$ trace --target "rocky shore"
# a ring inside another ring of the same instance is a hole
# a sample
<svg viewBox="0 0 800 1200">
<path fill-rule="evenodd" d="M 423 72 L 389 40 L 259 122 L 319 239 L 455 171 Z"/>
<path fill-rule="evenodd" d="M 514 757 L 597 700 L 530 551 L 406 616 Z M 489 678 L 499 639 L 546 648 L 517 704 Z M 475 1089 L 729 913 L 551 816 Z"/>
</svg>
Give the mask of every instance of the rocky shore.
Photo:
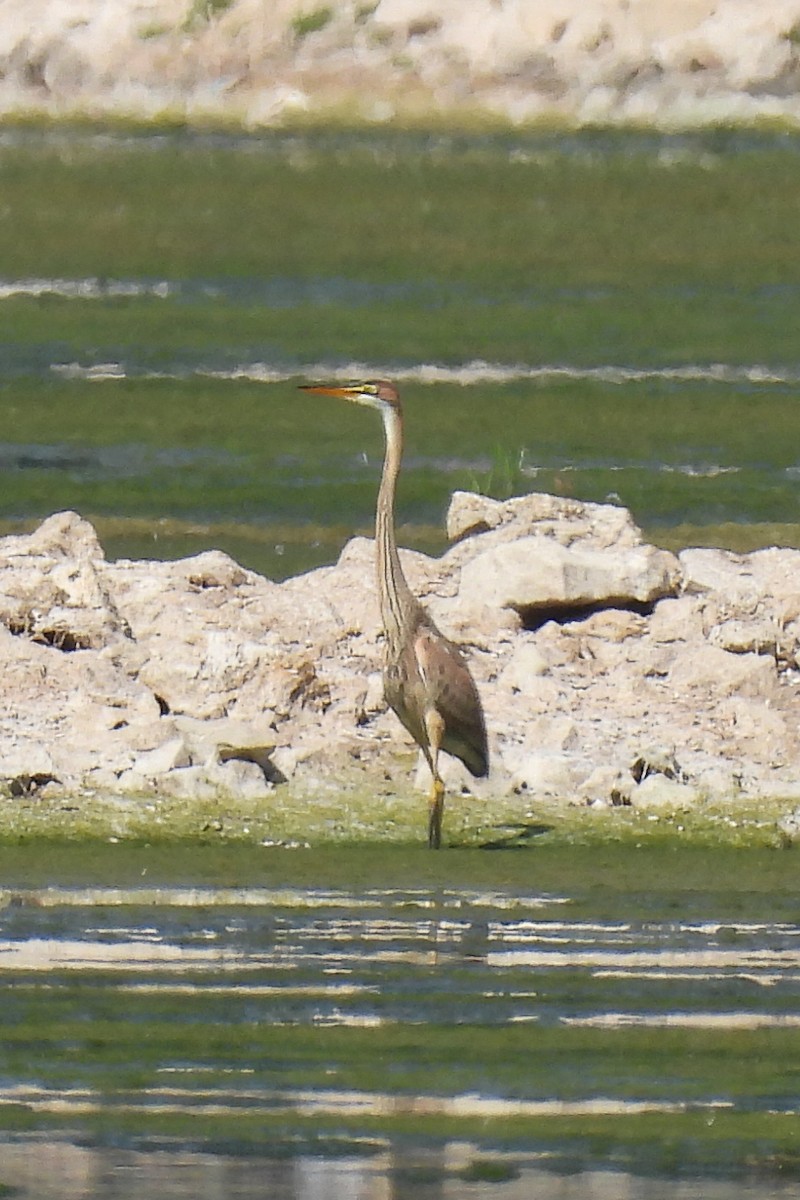
<svg viewBox="0 0 800 1200">
<path fill-rule="evenodd" d="M 493 763 L 481 795 L 562 801 L 583 806 L 679 807 L 751 797 L 800 801 L 799 667 L 800 622 L 800 551 L 772 548 L 745 555 L 702 548 L 673 555 L 645 543 L 626 509 L 535 494 L 504 502 L 456 492 L 447 518 L 452 547 L 439 559 L 403 552 L 408 577 L 443 629 L 464 645 L 485 703 Z M 277 584 L 246 569 L 218 550 L 175 562 L 107 561 L 92 526 L 72 512 L 50 516 L 34 533 L 0 539 L 0 637 L 3 701 L 0 717 L 0 785 L 6 796 L 161 795 L 214 801 L 224 812 L 226 796 L 268 797 L 291 781 L 313 798 L 355 778 L 385 794 L 408 794 L 414 747 L 381 698 L 381 637 L 373 584 L 373 542 L 351 540 L 336 564 Z M 448 786 L 464 793 L 478 786 L 455 761 L 448 760 Z"/>
<path fill-rule="evenodd" d="M 800 0 L 614 0 L 471 0 L 298 0 L 70 0 L 5 0 L 0 28 L 0 113 L 231 122 L 258 129 L 302 117 L 383 123 L 397 119 L 474 120 L 483 116 L 514 124 L 541 120 L 569 124 L 635 123 L 669 128 L 770 119 L 796 124 L 800 118 Z"/>
</svg>

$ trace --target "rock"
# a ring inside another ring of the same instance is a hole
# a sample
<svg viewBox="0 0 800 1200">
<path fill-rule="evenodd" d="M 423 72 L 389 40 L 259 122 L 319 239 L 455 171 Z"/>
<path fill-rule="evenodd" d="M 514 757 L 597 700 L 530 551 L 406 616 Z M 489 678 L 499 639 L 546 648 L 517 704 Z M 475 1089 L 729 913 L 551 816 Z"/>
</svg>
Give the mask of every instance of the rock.
<svg viewBox="0 0 800 1200">
<path fill-rule="evenodd" d="M 648 622 L 648 632 L 651 639 L 659 643 L 673 643 L 694 640 L 703 636 L 702 608 L 695 597 L 687 595 L 660 599 L 655 605 Z"/>
<path fill-rule="evenodd" d="M 698 760 L 693 767 L 692 782 L 699 790 L 703 796 L 712 798 L 717 802 L 724 802 L 739 799 L 743 793 L 743 761 L 740 752 L 738 759 L 735 755 L 733 761 L 728 761 L 721 757 L 717 759 Z"/>
<path fill-rule="evenodd" d="M 506 753 L 504 762 L 510 776 L 512 788 L 519 792 L 523 791 L 535 797 L 553 797 L 565 800 L 573 798 L 582 780 L 588 773 L 571 754 L 533 751 L 523 748 Z"/>
<path fill-rule="evenodd" d="M 642 546 L 610 554 L 577 546 L 565 547 L 544 537 L 533 535 L 498 545 L 477 555 L 462 567 L 460 594 L 471 608 L 486 607 L 512 609 L 529 621 L 538 613 L 567 612 L 598 605 L 615 606 L 650 603 L 677 590 L 679 575 L 674 556 L 653 547 Z"/>
<path fill-rule="evenodd" d="M 111 598 L 103 575 L 104 556 L 93 528 L 75 513 L 65 512 L 49 517 L 33 534 L 0 538 L 0 621 L 11 632 L 66 652 L 101 647 L 129 635 L 129 630 Z"/>
<path fill-rule="evenodd" d="M 734 598 L 738 604 L 753 603 L 759 594 L 758 584 L 753 573 L 749 556 L 741 556 L 729 551 L 702 548 L 684 550 L 678 556 L 683 578 L 683 588 L 686 593 L 713 593 L 726 597 L 729 601 Z"/>
<path fill-rule="evenodd" d="M 575 751 L 579 749 L 581 741 L 580 731 L 575 721 L 570 716 L 562 716 L 552 714 L 536 718 L 527 727 L 526 740 L 528 745 L 541 747 L 548 751 Z"/>
<path fill-rule="evenodd" d="M 72 511 L 63 511 L 46 518 L 30 535 L 14 536 L 0 539 L 0 554 L 10 553 L 15 557 L 20 555 L 30 559 L 41 557 L 71 561 L 89 561 L 99 563 L 105 562 L 105 555 L 96 532 L 91 524 Z"/>
<path fill-rule="evenodd" d="M 447 787 L 488 796 L 517 792 L 600 805 L 647 802 L 654 777 L 695 790 L 652 793 L 683 805 L 695 798 L 790 794 L 800 773 L 800 733 L 797 720 L 800 631 L 800 554 L 775 550 L 746 555 L 687 550 L 678 560 L 646 544 L 625 510 L 540 495 L 501 503 L 463 494 L 455 499 L 453 528 L 463 535 L 440 559 L 402 552 L 411 582 L 449 636 L 461 636 L 483 700 L 491 742 L 492 775 L 477 783 L 448 755 L 441 760 Z M 73 514 L 57 514 L 32 534 L 0 540 L 0 689 L 0 780 L 8 797 L 57 784 L 71 795 L 89 789 L 219 800 L 240 786 L 256 799 L 290 777 L 311 794 L 341 789 L 343 780 L 380 780 L 383 787 L 407 787 L 413 742 L 384 704 L 380 668 L 384 649 L 375 599 L 373 543 L 354 538 L 335 565 L 275 585 L 215 551 L 177 562 L 106 562 L 91 526 Z M 83 648 L 43 636 L 59 609 L 69 630 L 86 634 Z M 423 765 L 418 782 L 427 792 L 430 776 Z M 30 614 L 24 625 L 13 625 L 18 612 Z"/>
<path fill-rule="evenodd" d="M 491 789 L 485 780 L 474 778 L 459 760 L 443 754 L 440 763 L 440 775 L 445 785 L 446 791 L 450 796 L 467 795 L 483 796 L 490 793 Z M 424 756 L 420 754 L 417 761 L 413 782 L 415 790 L 429 795 L 431 787 L 431 773 Z"/>
<path fill-rule="evenodd" d="M 777 830 L 784 845 L 789 845 L 794 844 L 800 841 L 800 806 L 777 820 L 776 824 Z"/>
<path fill-rule="evenodd" d="M 669 676 L 672 687 L 679 691 L 686 689 L 707 690 L 718 698 L 734 694 L 768 700 L 777 694 L 778 684 L 776 665 L 774 659 L 751 653 L 732 653 L 710 644 L 684 650 L 675 659 Z"/>
<path fill-rule="evenodd" d="M 632 800 L 634 789 L 634 785 L 631 780 L 625 777 L 622 773 L 618 772 L 610 785 L 609 797 L 611 805 L 615 807 L 627 807 L 632 805 Z"/>
<path fill-rule="evenodd" d="M 589 806 L 601 808 L 610 805 L 630 805 L 630 794 L 633 788 L 632 780 L 612 764 L 602 764 L 593 769 L 580 786 L 580 795 Z"/>
<path fill-rule="evenodd" d="M 408 112 L 438 117 L 481 113 L 516 124 L 537 119 L 571 125 L 631 122 L 665 127 L 765 120 L 798 121 L 796 30 L 799 16 L 797 0 L 667 0 L 662 4 L 618 3 L 613 0 L 546 0 L 542 3 L 459 4 L 454 0 L 381 0 L 375 5 L 343 4 L 314 8 L 305 0 L 277 0 L 269 6 L 250 0 L 205 6 L 172 0 L 84 0 L 79 4 L 55 4 L 50 0 L 5 0 L 0 45 L 4 111 L 11 113 L 78 113 L 149 120 L 170 111 L 189 119 L 243 124 L 250 128 L 273 125 L 300 110 L 318 119 L 347 108 L 369 121 L 386 121 Z"/>
<path fill-rule="evenodd" d="M 456 491 L 452 496 L 446 519 L 447 536 L 452 541 L 459 541 L 467 537 L 491 530 L 501 533 L 492 542 L 513 540 L 535 534 L 567 546 L 576 542 L 599 549 L 615 547 L 632 548 L 642 544 L 642 537 L 628 510 L 618 506 L 589 503 L 540 493 L 535 493 L 502 501 L 471 493 Z"/>
<path fill-rule="evenodd" d="M 175 725 L 189 750 L 191 761 L 197 763 L 218 762 L 224 753 L 229 760 L 248 753 L 267 758 L 274 749 L 274 743 L 270 737 L 273 715 L 266 709 L 260 720 L 250 721 L 229 717 L 205 720 L 183 716 L 175 718 Z"/>
<path fill-rule="evenodd" d="M 783 714 L 754 699 L 736 695 L 721 701 L 715 713 L 723 744 L 730 749 L 734 748 L 750 762 L 764 763 L 776 767 L 788 765 L 792 759 L 790 726 Z"/>
<path fill-rule="evenodd" d="M 226 795 L 235 794 L 244 798 L 257 799 L 267 796 L 272 789 L 258 765 L 239 761 L 232 761 L 225 764 L 189 766 L 173 770 L 159 779 L 158 790 L 163 794 L 196 801 L 220 801 L 220 811 L 224 822 L 224 799 Z"/>
<path fill-rule="evenodd" d="M 646 776 L 631 792 L 631 804 L 638 809 L 649 809 L 667 807 L 674 809 L 690 809 L 696 807 L 701 799 L 701 793 L 697 788 L 667 777 L 663 773 Z"/>
<path fill-rule="evenodd" d="M 45 746 L 30 738 L 21 737 L 11 742 L 6 742 L 0 751 L 0 781 L 7 785 L 13 785 L 15 781 L 42 778 L 53 779 L 57 778 L 55 764 L 51 755 Z"/>
<path fill-rule="evenodd" d="M 647 624 L 644 618 L 636 613 L 619 609 L 606 609 L 599 612 L 593 613 L 575 627 L 583 635 L 611 645 L 619 645 L 631 638 L 638 638 L 647 630 Z"/>
<path fill-rule="evenodd" d="M 357 725 L 366 725 L 377 714 L 385 711 L 387 706 L 385 701 L 382 674 L 374 670 L 367 678 L 363 687 L 359 689 L 354 705 L 354 717 Z"/>
<path fill-rule="evenodd" d="M 526 640 L 516 647 L 500 676 L 500 682 L 503 687 L 510 689 L 512 693 L 520 693 L 524 695 L 531 694 L 533 681 L 549 672 L 549 664 L 546 656 L 535 642 Z"/>
<path fill-rule="evenodd" d="M 653 775 L 660 774 L 666 778 L 680 782 L 686 782 L 686 777 L 676 758 L 674 749 L 661 746 L 650 746 L 638 752 L 635 756 L 631 765 L 631 774 L 636 784 Z"/>
<path fill-rule="evenodd" d="M 223 794 L 234 794 L 253 799 L 259 799 L 268 796 L 274 786 L 259 763 L 242 759 L 221 759 L 219 768 L 220 790 Z"/>
<path fill-rule="evenodd" d="M 149 779 L 163 775 L 178 768 L 190 766 L 191 758 L 186 744 L 182 737 L 178 736 L 172 738 L 156 748 L 143 753 L 136 758 L 131 768 L 131 772 L 139 775 L 144 779 Z"/>
<path fill-rule="evenodd" d="M 557 680 L 549 676 L 529 676 L 526 681 L 519 680 L 521 687 L 517 692 L 513 686 L 508 690 L 500 690 L 498 694 L 499 705 L 492 705 L 492 691 L 485 706 L 497 720 L 506 722 L 514 715 L 526 725 L 535 716 L 561 711 L 564 699 L 564 691 Z M 502 676 L 499 682 L 504 686 L 513 680 L 513 674 L 510 680 Z"/>
<path fill-rule="evenodd" d="M 757 619 L 749 622 L 740 619 L 725 621 L 711 629 L 708 641 L 732 653 L 753 653 L 777 657 L 780 633 L 776 624 L 766 619 Z"/>
</svg>

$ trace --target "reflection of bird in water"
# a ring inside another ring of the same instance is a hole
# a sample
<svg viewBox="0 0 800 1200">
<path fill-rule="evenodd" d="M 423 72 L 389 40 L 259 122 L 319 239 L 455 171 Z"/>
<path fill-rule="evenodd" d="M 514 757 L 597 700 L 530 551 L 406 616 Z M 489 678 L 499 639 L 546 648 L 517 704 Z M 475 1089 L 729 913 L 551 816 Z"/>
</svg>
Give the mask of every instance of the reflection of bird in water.
<svg viewBox="0 0 800 1200">
<path fill-rule="evenodd" d="M 308 385 L 302 390 L 336 396 L 376 409 L 382 416 L 386 441 L 386 449 L 376 511 L 377 572 L 380 606 L 386 639 L 384 670 L 384 692 L 386 700 L 425 755 L 432 774 L 428 839 L 430 847 L 440 847 L 445 788 L 439 773 L 438 762 L 440 748 L 460 759 L 475 777 L 484 777 L 490 768 L 483 710 L 477 689 L 459 648 L 443 636 L 411 591 L 402 570 L 397 549 L 394 522 L 394 501 L 403 448 L 402 410 L 396 386 L 384 380 L 345 386 L 331 385 Z"/>
</svg>

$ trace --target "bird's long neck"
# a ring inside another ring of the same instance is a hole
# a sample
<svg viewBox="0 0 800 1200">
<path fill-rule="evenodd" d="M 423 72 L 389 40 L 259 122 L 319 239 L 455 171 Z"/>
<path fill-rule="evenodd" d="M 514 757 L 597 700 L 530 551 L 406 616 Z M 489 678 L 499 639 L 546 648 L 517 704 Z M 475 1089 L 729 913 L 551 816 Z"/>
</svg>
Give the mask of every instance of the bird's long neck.
<svg viewBox="0 0 800 1200">
<path fill-rule="evenodd" d="M 403 435 L 402 416 L 399 410 L 387 407 L 382 410 L 386 443 L 385 456 L 376 509 L 376 535 L 378 586 L 382 620 L 390 646 L 398 641 L 419 607 L 408 585 L 401 566 L 396 543 L 394 509 L 396 486 L 403 452 Z"/>
</svg>

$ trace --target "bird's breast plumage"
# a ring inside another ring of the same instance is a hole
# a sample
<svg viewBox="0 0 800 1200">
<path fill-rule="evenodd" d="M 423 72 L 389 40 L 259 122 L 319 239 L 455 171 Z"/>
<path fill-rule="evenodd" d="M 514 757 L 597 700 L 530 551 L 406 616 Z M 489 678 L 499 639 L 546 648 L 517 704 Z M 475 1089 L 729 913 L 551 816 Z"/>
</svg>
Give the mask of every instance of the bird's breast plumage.
<svg viewBox="0 0 800 1200">
<path fill-rule="evenodd" d="M 386 701 L 418 744 L 428 753 L 425 714 L 433 710 L 444 720 L 443 749 L 461 760 L 475 777 L 488 774 L 488 748 L 483 710 L 477 688 L 460 649 L 441 634 L 427 619 L 395 650 L 389 645 L 384 671 L 384 690 Z"/>
</svg>

